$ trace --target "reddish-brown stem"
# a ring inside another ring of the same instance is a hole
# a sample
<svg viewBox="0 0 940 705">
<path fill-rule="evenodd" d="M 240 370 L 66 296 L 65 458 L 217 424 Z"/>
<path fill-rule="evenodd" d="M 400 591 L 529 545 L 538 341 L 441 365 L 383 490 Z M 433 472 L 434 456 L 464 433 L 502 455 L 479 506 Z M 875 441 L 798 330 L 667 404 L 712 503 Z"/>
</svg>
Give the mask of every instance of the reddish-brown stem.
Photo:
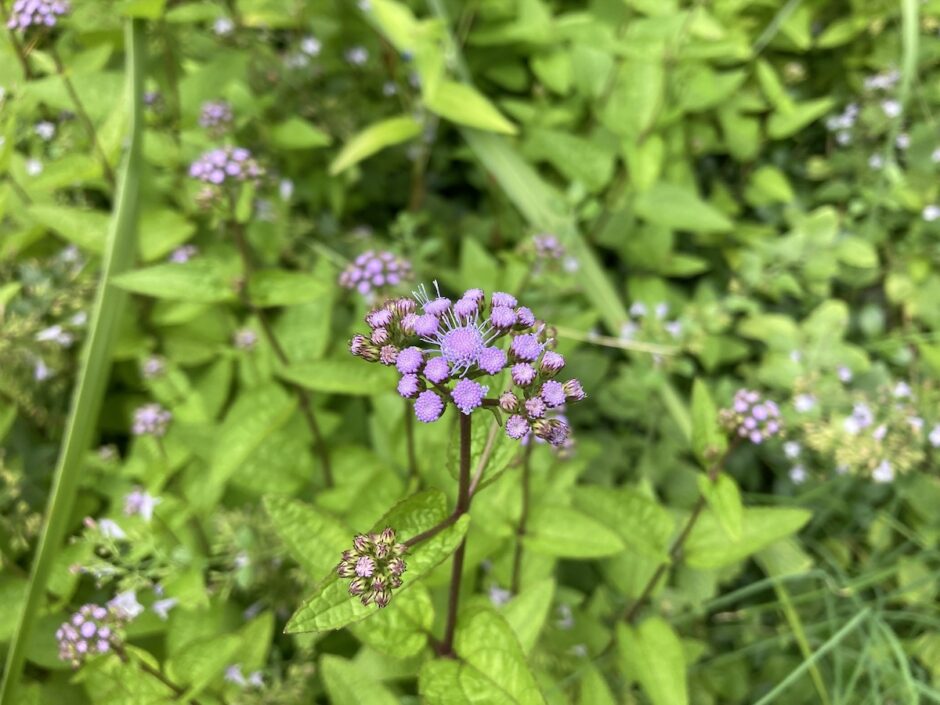
<svg viewBox="0 0 940 705">
<path fill-rule="evenodd" d="M 529 512 L 530 484 L 530 462 L 532 451 L 534 447 L 534 439 L 530 438 L 523 454 L 521 477 L 521 509 L 516 531 L 516 543 L 514 552 L 511 585 L 511 590 L 514 595 L 520 593 L 521 569 L 523 551 L 523 543 Z"/>
<path fill-rule="evenodd" d="M 655 589 L 658 583 L 670 566 L 678 561 L 684 544 L 688 538 L 702 513 L 706 505 L 707 501 L 704 495 L 700 495 L 680 533 L 670 546 L 667 559 L 659 564 L 638 597 L 628 609 L 623 613 L 623 619 L 628 622 L 633 622 L 638 615 L 641 608 L 650 597 Z M 714 482 L 723 468 L 732 452 L 739 445 L 740 439 L 735 437 L 721 456 L 712 464 L 707 473 L 708 481 Z"/>
<path fill-rule="evenodd" d="M 324 481 L 327 487 L 333 487 L 333 478 L 329 451 L 315 414 L 309 393 L 301 386 L 293 382 L 285 382 L 298 399 L 298 404 L 313 437 L 314 450 L 320 460 L 324 476 Z M 257 318 L 265 338 L 281 364 L 285 366 L 289 366 L 289 359 L 263 309 L 253 304 L 245 293 L 242 300 Z M 254 267 L 249 246 L 242 226 L 233 215 L 230 220 L 231 229 L 234 233 L 236 245 L 240 255 L 246 279 L 251 275 Z M 234 205 L 232 209 L 234 215 Z"/>
<path fill-rule="evenodd" d="M 466 537 L 464 537 L 454 554 L 449 592 L 448 610 L 443 641 L 439 650 L 440 655 L 454 657 L 453 644 L 456 627 L 463 565 L 466 546 Z M 460 451 L 458 493 L 454 512 L 458 517 L 466 513 L 469 509 L 471 498 L 470 492 L 471 436 L 471 414 L 460 414 L 459 420 L 460 434 Z"/>
</svg>

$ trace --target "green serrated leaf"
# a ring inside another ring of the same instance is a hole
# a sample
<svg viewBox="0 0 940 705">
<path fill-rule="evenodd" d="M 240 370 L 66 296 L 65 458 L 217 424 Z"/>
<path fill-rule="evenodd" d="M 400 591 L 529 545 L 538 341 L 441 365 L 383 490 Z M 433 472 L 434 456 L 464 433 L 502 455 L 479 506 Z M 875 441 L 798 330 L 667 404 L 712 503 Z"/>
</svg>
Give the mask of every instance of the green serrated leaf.
<svg viewBox="0 0 940 705">
<path fill-rule="evenodd" d="M 126 291 L 155 298 L 204 303 L 215 303 L 237 300 L 234 272 L 221 261 L 205 258 L 200 258 L 183 264 L 175 263 L 164 263 L 122 274 L 112 278 L 111 284 Z"/>
<path fill-rule="evenodd" d="M 735 481 L 726 473 L 720 473 L 713 483 L 704 473 L 698 476 L 698 486 L 701 493 L 705 498 L 710 508 L 731 539 L 735 541 L 739 540 L 741 536 L 744 509 L 741 498 L 740 492 Z"/>
<path fill-rule="evenodd" d="M 689 701 L 686 680 L 686 665 L 681 641 L 671 626 L 658 616 L 646 620 L 635 629 L 622 623 L 617 625 L 617 643 L 625 674 L 629 679 L 638 681 L 653 705 L 686 705 Z"/>
<path fill-rule="evenodd" d="M 573 508 L 559 505 L 543 504 L 537 507 L 530 518 L 524 540 L 527 549 L 548 555 L 572 558 L 593 558 L 613 555 L 622 551 L 627 547 L 616 532 L 590 515 Z"/>
<path fill-rule="evenodd" d="M 250 277 L 247 288 L 249 299 L 258 307 L 288 306 L 309 302 L 327 295 L 333 290 L 330 285 L 314 275 L 277 269 L 268 269 L 255 272 Z"/>
<path fill-rule="evenodd" d="M 400 701 L 390 690 L 374 679 L 370 673 L 352 662 L 337 656 L 324 655 L 320 662 L 323 681 L 332 705 L 397 705 Z"/>
<path fill-rule="evenodd" d="M 516 134 L 517 127 L 505 117 L 499 111 L 489 100 L 470 85 L 446 80 L 435 83 L 433 88 L 424 95 L 425 104 L 429 110 L 442 117 L 462 125 L 481 130 L 510 135 Z"/>
<path fill-rule="evenodd" d="M 307 503 L 285 497 L 272 495 L 264 498 L 264 507 L 273 524 L 275 531 L 284 544 L 289 554 L 304 570 L 310 579 L 317 580 L 337 564 L 342 551 L 347 548 L 354 533 L 340 521 Z"/>
<path fill-rule="evenodd" d="M 350 357 L 346 358 L 320 360 L 315 362 L 295 363 L 279 372 L 282 377 L 314 391 L 332 393 L 369 396 L 390 389 L 394 389 L 395 383 L 394 371 L 387 367 L 377 364 L 370 364 L 358 359 Z"/>
</svg>

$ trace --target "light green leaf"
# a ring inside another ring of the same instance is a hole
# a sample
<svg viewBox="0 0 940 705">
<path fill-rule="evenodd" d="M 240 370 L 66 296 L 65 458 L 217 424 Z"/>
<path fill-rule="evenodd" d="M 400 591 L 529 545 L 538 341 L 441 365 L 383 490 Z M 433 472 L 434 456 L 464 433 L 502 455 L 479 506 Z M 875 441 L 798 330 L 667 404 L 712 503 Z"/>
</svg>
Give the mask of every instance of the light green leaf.
<svg viewBox="0 0 940 705">
<path fill-rule="evenodd" d="M 705 474 L 698 475 L 698 484 L 700 492 L 706 499 L 707 503 L 730 538 L 735 541 L 740 539 L 742 526 L 744 509 L 739 490 L 735 481 L 726 473 L 720 473 L 713 483 Z"/>
<path fill-rule="evenodd" d="M 103 251 L 109 220 L 108 214 L 97 211 L 56 205 L 34 204 L 28 207 L 25 212 L 32 220 L 46 227 L 67 241 L 91 253 L 99 254 Z"/>
<path fill-rule="evenodd" d="M 702 569 L 715 569 L 735 564 L 771 543 L 796 533 L 810 520 L 811 513 L 801 508 L 745 508 L 742 518 L 740 536 L 737 540 L 729 540 L 728 534 L 714 514 L 708 511 L 701 516 L 687 539 L 684 549 L 685 563 L 691 567 Z"/>
<path fill-rule="evenodd" d="M 596 668 L 589 665 L 583 673 L 580 684 L 579 697 L 577 701 L 578 705 L 617 705 L 616 701 L 600 671 Z"/>
<path fill-rule="evenodd" d="M 253 304 L 260 307 L 287 306 L 309 302 L 329 294 L 332 290 L 330 284 L 311 274 L 274 269 L 265 269 L 252 273 L 248 283 L 248 295 Z"/>
<path fill-rule="evenodd" d="M 330 145 L 332 141 L 328 134 L 303 119 L 296 117 L 291 118 L 274 126 L 271 131 L 271 141 L 275 146 L 285 150 L 301 150 L 322 147 Z"/>
<path fill-rule="evenodd" d="M 296 363 L 280 371 L 282 377 L 314 391 L 332 393 L 356 395 L 371 395 L 394 389 L 396 383 L 393 369 L 376 363 L 368 363 L 352 356 L 348 358 L 330 359 L 312 362 Z"/>
<path fill-rule="evenodd" d="M 146 210 L 141 216 L 140 229 L 140 241 L 139 246 L 141 259 L 146 262 L 154 261 L 168 254 L 175 248 L 189 239 L 195 230 L 195 224 L 176 211 L 164 208 Z"/>
<path fill-rule="evenodd" d="M 674 229 L 696 232 L 725 232 L 732 229 L 732 223 L 727 217 L 708 203 L 699 198 L 695 193 L 681 186 L 660 182 L 648 190 L 638 195 L 635 204 L 636 213 L 649 222 Z"/>
<path fill-rule="evenodd" d="M 423 585 L 418 583 L 408 590 L 395 596 L 387 607 L 377 612 L 366 622 L 351 625 L 352 632 L 358 639 L 379 652 L 397 659 L 404 659 L 421 653 L 427 646 L 427 636 L 432 627 L 434 618 L 434 609 L 429 590 Z"/>
<path fill-rule="evenodd" d="M 685 705 L 689 702 L 686 681 L 686 665 L 681 641 L 670 625 L 659 617 L 653 617 L 646 620 L 638 627 L 634 628 L 621 623 L 617 625 L 617 642 L 626 677 L 638 682 L 654 705 Z"/>
<path fill-rule="evenodd" d="M 727 448 L 727 440 L 719 425 L 718 412 L 705 383 L 700 379 L 696 379 L 693 385 L 691 409 L 692 417 L 692 445 L 694 453 L 704 467 L 708 467 Z"/>
<path fill-rule="evenodd" d="M 167 674 L 171 680 L 187 688 L 187 698 L 195 697 L 216 679 L 220 679 L 226 668 L 234 662 L 240 645 L 240 639 L 234 634 L 221 634 L 191 642 L 168 660 L 166 666 Z"/>
<path fill-rule="evenodd" d="M 830 112 L 835 104 L 835 100 L 827 97 L 796 104 L 791 111 L 776 111 L 770 116 L 767 126 L 768 136 L 772 139 L 780 139 L 789 137 Z"/>
<path fill-rule="evenodd" d="M 119 275 L 112 279 L 112 284 L 126 291 L 155 298 L 204 303 L 216 303 L 236 300 L 234 272 L 220 261 L 207 258 L 199 258 L 185 263 L 166 263 L 155 265 Z"/>
<path fill-rule="evenodd" d="M 471 86 L 466 84 L 445 80 L 436 83 L 432 91 L 424 95 L 425 104 L 429 110 L 442 117 L 465 126 L 487 131 L 512 135 L 517 133 L 517 127 L 501 114 L 497 108 L 484 96 Z"/>
<path fill-rule="evenodd" d="M 304 570 L 310 579 L 317 580 L 338 564 L 342 551 L 348 548 L 354 533 L 340 521 L 308 504 L 281 496 L 272 495 L 264 498 L 264 507 L 273 524 L 275 531 L 284 544 L 288 553 Z"/>
<path fill-rule="evenodd" d="M 838 242 L 838 249 L 837 249 L 839 261 L 847 265 L 863 269 L 872 269 L 877 267 L 879 263 L 879 258 L 876 248 L 866 240 L 859 237 L 848 236 L 842 239 Z"/>
<path fill-rule="evenodd" d="M 374 0 L 371 4 L 370 15 L 378 25 L 381 31 L 399 52 L 409 51 L 413 53 L 419 36 L 419 24 L 410 9 L 402 3 L 391 0 Z"/>
<path fill-rule="evenodd" d="M 359 132 L 346 143 L 332 162 L 329 169 L 330 175 L 336 175 L 387 147 L 405 142 L 419 135 L 421 131 L 421 124 L 409 116 L 400 116 L 383 120 L 372 125 Z"/>
<path fill-rule="evenodd" d="M 559 505 L 542 504 L 537 507 L 530 518 L 524 542 L 527 549 L 548 555 L 573 558 L 593 558 L 613 555 L 625 550 L 625 544 L 614 530 L 589 515 L 573 508 Z"/>
<path fill-rule="evenodd" d="M 396 696 L 384 686 L 373 678 L 370 673 L 350 661 L 327 654 L 320 661 L 323 680 L 332 705 L 396 705 L 400 702 Z"/>
<path fill-rule="evenodd" d="M 547 578 L 523 590 L 510 601 L 501 612 L 515 634 L 525 654 L 529 654 L 535 645 L 550 610 L 555 590 L 555 583 L 553 579 Z"/>
<path fill-rule="evenodd" d="M 500 615 L 488 607 L 473 607 L 464 610 L 460 616 L 454 644 L 459 660 L 429 660 L 419 672 L 419 690 L 424 701 L 430 705 L 462 705 L 471 703 L 482 705 L 544 705 L 544 700 L 533 677 L 526 664 L 524 655 L 509 626 Z"/>
<path fill-rule="evenodd" d="M 618 533 L 624 544 L 632 550 L 656 560 L 665 560 L 670 538 L 674 530 L 674 521 L 670 513 L 662 506 L 653 500 L 629 488 L 616 489 L 598 486 L 580 486 L 575 489 L 574 499 L 576 506 L 606 527 Z"/>
</svg>

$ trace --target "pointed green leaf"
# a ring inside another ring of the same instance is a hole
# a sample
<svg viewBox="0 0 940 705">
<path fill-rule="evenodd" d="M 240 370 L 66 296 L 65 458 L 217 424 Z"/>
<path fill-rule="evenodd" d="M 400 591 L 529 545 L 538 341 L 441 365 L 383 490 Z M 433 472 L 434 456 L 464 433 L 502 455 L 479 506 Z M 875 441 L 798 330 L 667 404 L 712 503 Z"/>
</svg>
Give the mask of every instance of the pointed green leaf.
<svg viewBox="0 0 940 705">
<path fill-rule="evenodd" d="M 597 486 L 583 486 L 575 489 L 575 504 L 584 512 L 618 534 L 625 545 L 638 553 L 660 561 L 665 560 L 670 538 L 674 530 L 674 521 L 668 510 L 653 500 L 627 488 L 619 489 Z"/>
<path fill-rule="evenodd" d="M 300 272 L 294 272 L 277 269 L 267 269 L 254 272 L 248 283 L 248 295 L 253 304 L 260 307 L 287 306 L 309 302 L 327 295 L 332 289 L 329 283 L 325 282 L 313 275 Z"/>
<path fill-rule="evenodd" d="M 746 508 L 743 513 L 739 539 L 729 540 L 728 534 L 714 514 L 708 511 L 700 517 L 685 543 L 684 552 L 686 564 L 693 568 L 712 569 L 733 565 L 773 542 L 799 531 L 811 519 L 811 513 L 803 509 L 785 508 Z"/>
<path fill-rule="evenodd" d="M 677 185 L 660 182 L 638 196 L 635 202 L 635 211 L 648 222 L 679 230 L 687 230 L 693 232 L 724 232 L 732 230 L 732 223 L 726 216 L 689 189 Z"/>
<path fill-rule="evenodd" d="M 573 558 L 593 558 L 613 555 L 625 550 L 625 544 L 614 530 L 589 515 L 571 507 L 543 504 L 536 508 L 529 521 L 524 540 L 527 549 L 548 555 Z"/>
<path fill-rule="evenodd" d="M 528 654 L 536 644 L 539 635 L 544 625 L 550 609 L 555 590 L 555 583 L 553 579 L 547 578 L 524 589 L 517 595 L 510 600 L 501 613 L 516 635 L 524 653 Z"/>
<path fill-rule="evenodd" d="M 427 108 L 436 114 L 459 124 L 482 130 L 511 135 L 517 132 L 516 126 L 500 113 L 498 109 L 484 96 L 470 85 L 444 80 L 439 82 L 424 97 Z"/>
<path fill-rule="evenodd" d="M 396 383 L 393 369 L 376 363 L 368 363 L 360 359 L 350 356 L 346 358 L 320 360 L 313 362 L 296 363 L 278 372 L 282 377 L 311 390 L 321 392 L 367 396 L 394 389 Z"/>
<path fill-rule="evenodd" d="M 266 496 L 263 501 L 264 507 L 274 526 L 275 531 L 284 543 L 288 553 L 304 570 L 308 577 L 313 580 L 319 579 L 339 562 L 339 556 L 350 544 L 354 532 L 337 519 L 310 505 L 297 500 L 281 496 Z"/>
<path fill-rule="evenodd" d="M 397 705 L 400 701 L 392 692 L 373 678 L 371 674 L 351 661 L 330 655 L 324 655 L 320 662 L 323 681 L 332 705 Z"/>
<path fill-rule="evenodd" d="M 235 283 L 235 273 L 221 261 L 205 258 L 199 258 L 185 263 L 166 263 L 155 265 L 119 275 L 112 279 L 112 283 L 123 290 L 155 298 L 204 303 L 216 303 L 236 300 Z"/>
<path fill-rule="evenodd" d="M 654 705 L 686 705 L 689 701 L 686 680 L 686 665 L 681 641 L 670 625 L 658 616 L 645 620 L 637 629 L 621 623 L 617 625 L 617 642 L 626 677 L 638 682 Z"/>
<path fill-rule="evenodd" d="M 331 175 L 336 175 L 387 147 L 405 142 L 412 139 L 420 134 L 421 126 L 415 119 L 409 116 L 401 116 L 383 120 L 372 125 L 359 132 L 346 143 L 330 165 L 329 171 Z"/>
<path fill-rule="evenodd" d="M 734 479 L 725 473 L 720 473 L 713 483 L 705 474 L 698 475 L 698 484 L 701 494 L 705 497 L 709 507 L 731 539 L 737 541 L 741 536 L 744 509 L 739 489 Z"/>
</svg>

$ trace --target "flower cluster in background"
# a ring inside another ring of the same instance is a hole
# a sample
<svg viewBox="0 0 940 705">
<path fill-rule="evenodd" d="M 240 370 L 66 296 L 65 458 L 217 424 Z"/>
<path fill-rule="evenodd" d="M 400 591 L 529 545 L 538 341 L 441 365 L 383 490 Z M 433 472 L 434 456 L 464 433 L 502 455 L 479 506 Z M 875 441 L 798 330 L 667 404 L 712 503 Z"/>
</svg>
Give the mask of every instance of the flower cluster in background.
<svg viewBox="0 0 940 705">
<path fill-rule="evenodd" d="M 70 619 L 62 624 L 56 632 L 59 650 L 59 658 L 77 668 L 88 658 L 95 655 L 109 653 L 122 645 L 121 632 L 127 621 L 126 615 L 114 607 L 91 604 L 86 604 L 73 614 Z"/>
<path fill-rule="evenodd" d="M 758 392 L 746 389 L 741 389 L 736 392 L 730 408 L 724 409 L 720 412 L 720 420 L 724 428 L 734 435 L 758 445 L 781 433 L 782 429 L 782 422 L 778 405 L 774 402 L 763 398 Z"/>
<path fill-rule="evenodd" d="M 220 100 L 218 101 L 208 101 L 202 105 L 199 118 L 199 125 L 204 128 L 213 136 L 221 136 L 230 128 L 233 121 L 233 114 L 231 106 L 227 101 Z"/>
<path fill-rule="evenodd" d="M 363 605 L 375 604 L 380 608 L 388 605 L 391 599 L 392 590 L 401 586 L 406 563 L 403 557 L 407 551 L 406 545 L 396 542 L 396 534 L 392 528 L 388 527 L 378 534 L 365 534 L 356 536 L 353 542 L 353 549 L 344 552 L 337 570 L 339 577 L 352 579 L 349 588 L 349 593 L 360 598 Z"/>
<path fill-rule="evenodd" d="M 373 298 L 383 291 L 394 287 L 411 279 L 412 275 L 412 268 L 409 261 L 388 251 L 379 251 L 369 250 L 357 256 L 354 261 L 343 270 L 339 278 L 339 285 L 347 289 L 353 289 L 368 299 Z"/>
<path fill-rule="evenodd" d="M 151 436 L 159 438 L 165 435 L 172 419 L 172 413 L 157 403 L 151 403 L 135 409 L 131 431 L 135 436 Z"/>
<path fill-rule="evenodd" d="M 59 17 L 68 13 L 71 8 L 70 3 L 65 0 L 15 0 L 7 24 L 8 28 L 14 30 L 24 30 L 30 27 L 51 27 L 55 26 Z"/>
<path fill-rule="evenodd" d="M 249 150 L 241 147 L 222 147 L 206 152 L 191 164 L 189 171 L 191 177 L 208 184 L 219 186 L 229 181 L 242 182 L 259 178 L 265 173 Z"/>
</svg>

